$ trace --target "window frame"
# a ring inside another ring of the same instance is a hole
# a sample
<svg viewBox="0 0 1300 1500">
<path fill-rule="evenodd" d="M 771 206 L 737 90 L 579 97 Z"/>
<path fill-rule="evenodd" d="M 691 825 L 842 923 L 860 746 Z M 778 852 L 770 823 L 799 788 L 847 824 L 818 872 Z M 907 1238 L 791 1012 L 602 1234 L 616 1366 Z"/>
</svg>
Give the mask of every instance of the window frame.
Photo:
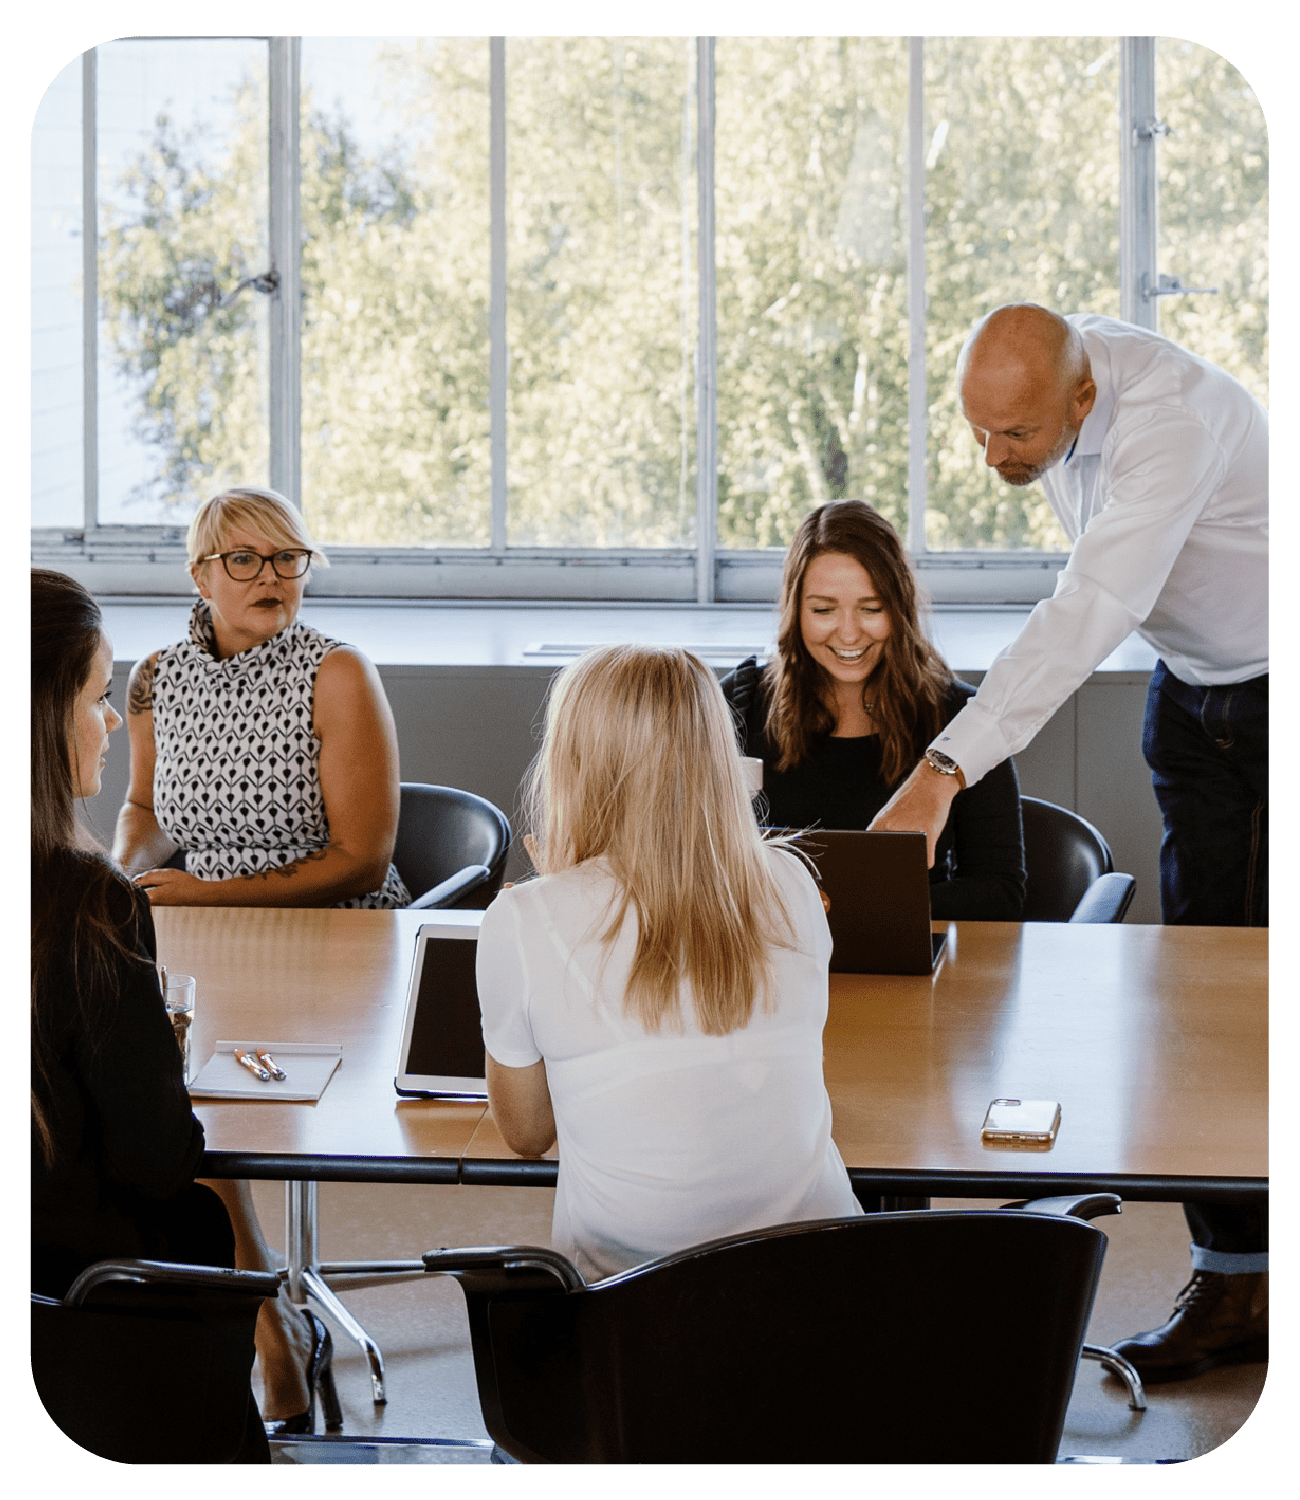
<svg viewBox="0 0 1300 1500">
<path fill-rule="evenodd" d="M 717 546 L 716 308 L 713 213 L 714 38 L 697 37 L 698 266 L 696 546 L 664 549 L 538 549 L 507 546 L 506 415 L 506 37 L 490 37 L 491 308 L 490 312 L 491 542 L 486 548 L 329 547 L 331 566 L 312 580 L 313 596 L 435 599 L 586 600 L 712 604 L 769 602 L 777 597 L 784 549 L 734 550 Z M 184 526 L 98 524 L 98 211 L 96 181 L 96 50 L 82 56 L 83 384 L 84 519 L 81 527 L 32 527 L 32 561 L 71 570 L 97 592 L 128 595 L 188 593 Z M 926 451 L 924 38 L 910 36 L 908 129 L 909 437 L 907 545 L 926 591 L 936 603 L 1031 604 L 1051 593 L 1068 553 L 985 550 L 932 552 L 925 549 Z M 300 505 L 300 37 L 268 37 L 270 249 L 280 286 L 270 299 L 270 484 Z M 1121 160 L 1119 282 L 1123 317 L 1153 329 L 1157 320 L 1156 195 L 1155 76 L 1155 37 L 1121 37 L 1117 128 Z"/>
</svg>

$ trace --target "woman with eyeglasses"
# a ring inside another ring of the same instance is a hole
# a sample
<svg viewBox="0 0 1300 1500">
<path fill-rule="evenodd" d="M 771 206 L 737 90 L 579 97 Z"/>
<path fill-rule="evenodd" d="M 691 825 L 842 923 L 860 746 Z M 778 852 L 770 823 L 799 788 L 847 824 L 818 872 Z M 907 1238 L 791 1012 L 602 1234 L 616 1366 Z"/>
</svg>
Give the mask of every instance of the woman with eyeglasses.
<svg viewBox="0 0 1300 1500">
<path fill-rule="evenodd" d="M 297 621 L 310 567 L 327 565 L 295 509 L 275 491 L 239 487 L 210 498 L 196 513 L 188 533 L 189 570 L 198 592 L 187 639 L 144 658 L 132 669 L 126 701 L 131 760 L 128 796 L 118 818 L 113 856 L 156 905 L 200 905 L 387 908 L 407 906 L 412 899 L 391 862 L 397 827 L 400 791 L 396 729 L 378 675 L 365 655 Z M 283 1293 L 259 1312 L 256 1349 L 264 1387 L 263 1416 L 272 1435 L 312 1432 L 316 1389 L 330 1396 L 332 1347 L 328 1329 L 312 1312 L 294 1308 Z M 212 1180 L 235 1228 L 237 1266 L 272 1270 L 277 1263 L 260 1229 L 248 1182 Z M 185 869 L 166 866 L 183 849 Z"/>
<path fill-rule="evenodd" d="M 148 656 L 134 667 L 127 693 L 132 780 L 117 826 L 113 854 L 157 905 L 404 907 L 412 899 L 391 862 L 399 810 L 398 750 L 391 712 L 374 666 L 359 652 L 296 620 L 312 564 L 327 566 L 297 511 L 273 491 L 239 487 L 213 497 L 200 508 L 189 527 L 189 570 L 198 592 L 188 639 Z M 185 869 L 165 868 L 179 848 L 185 852 Z"/>
</svg>

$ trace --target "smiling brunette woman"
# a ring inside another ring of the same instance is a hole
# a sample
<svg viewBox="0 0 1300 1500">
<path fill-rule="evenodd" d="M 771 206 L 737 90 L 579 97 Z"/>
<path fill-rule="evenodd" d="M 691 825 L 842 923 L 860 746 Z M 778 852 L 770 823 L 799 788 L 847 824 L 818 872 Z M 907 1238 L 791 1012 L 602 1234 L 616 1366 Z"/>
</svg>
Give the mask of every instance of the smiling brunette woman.
<svg viewBox="0 0 1300 1500">
<path fill-rule="evenodd" d="M 874 508 L 856 500 L 825 503 L 804 518 L 788 552 L 782 580 L 777 652 L 764 669 L 751 657 L 723 680 L 723 690 L 737 719 L 742 752 L 762 761 L 766 822 L 788 828 L 864 829 L 919 762 L 929 742 L 975 692 L 954 677 L 928 641 L 919 622 L 916 583 L 896 532 Z M 1023 907 L 1025 877 L 1018 787 L 1014 764 L 1008 759 L 971 789 L 958 792 L 931 870 L 931 914 L 944 919 L 1016 920 Z"/>
</svg>

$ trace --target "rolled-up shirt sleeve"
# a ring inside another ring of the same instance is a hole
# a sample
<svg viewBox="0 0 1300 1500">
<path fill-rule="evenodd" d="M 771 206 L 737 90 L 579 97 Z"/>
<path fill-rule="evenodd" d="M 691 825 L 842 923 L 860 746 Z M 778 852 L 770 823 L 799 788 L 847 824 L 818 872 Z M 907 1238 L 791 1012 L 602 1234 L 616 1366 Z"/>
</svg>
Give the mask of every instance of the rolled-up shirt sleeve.
<svg viewBox="0 0 1300 1500">
<path fill-rule="evenodd" d="M 1191 530 L 1224 475 L 1225 456 L 1217 440 L 1193 412 L 1159 409 L 1118 437 L 1108 436 L 1102 452 L 1104 503 L 1076 541 L 1052 596 L 1036 605 L 1016 639 L 995 658 L 975 696 L 931 743 L 960 765 L 968 786 L 978 781 L 996 765 L 1025 747 L 1053 714 L 1122 641 L 1150 615 Z"/>
</svg>

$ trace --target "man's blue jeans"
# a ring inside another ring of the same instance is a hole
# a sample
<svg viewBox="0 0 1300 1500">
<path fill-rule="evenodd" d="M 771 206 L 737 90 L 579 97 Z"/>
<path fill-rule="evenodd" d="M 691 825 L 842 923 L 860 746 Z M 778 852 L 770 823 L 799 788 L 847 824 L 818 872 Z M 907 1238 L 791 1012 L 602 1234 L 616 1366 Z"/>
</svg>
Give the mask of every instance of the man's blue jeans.
<svg viewBox="0 0 1300 1500">
<path fill-rule="evenodd" d="M 1194 687 L 1177 679 L 1161 661 L 1153 674 L 1147 700 L 1143 745 L 1163 823 L 1160 864 L 1162 916 L 1167 925 L 1267 926 L 1268 918 L 1268 676 L 1216 687 Z M 1183 1205 L 1193 1236 L 1193 1268 L 1233 1275 L 1267 1269 L 1267 1208 L 1198 1203 Z"/>
</svg>

